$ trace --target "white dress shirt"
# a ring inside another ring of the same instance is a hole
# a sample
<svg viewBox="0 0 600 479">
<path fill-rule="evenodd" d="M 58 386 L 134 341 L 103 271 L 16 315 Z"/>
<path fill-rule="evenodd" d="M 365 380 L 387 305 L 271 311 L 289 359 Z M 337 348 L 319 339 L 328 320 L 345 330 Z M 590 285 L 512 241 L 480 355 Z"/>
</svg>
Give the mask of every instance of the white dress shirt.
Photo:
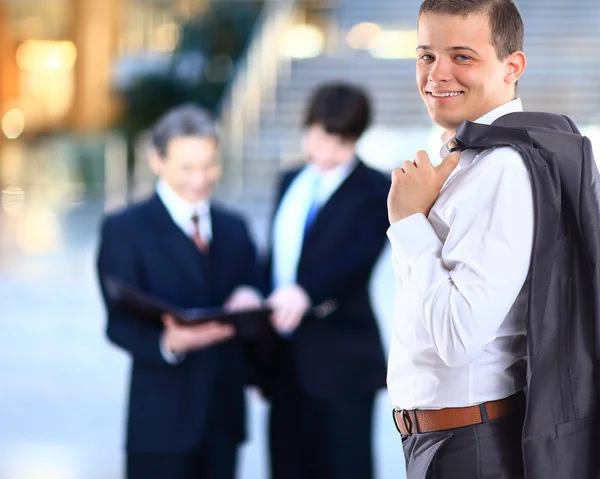
<svg viewBox="0 0 600 479">
<path fill-rule="evenodd" d="M 355 158 L 350 161 L 323 173 L 316 167 L 308 164 L 294 179 L 282 198 L 274 220 L 273 235 L 273 275 L 275 288 L 285 286 L 296 283 L 297 268 L 302 250 L 305 220 L 314 200 L 322 207 L 330 198 L 351 173 L 358 163 Z M 315 193 L 315 183 L 317 188 Z"/>
<path fill-rule="evenodd" d="M 388 230 L 396 279 L 395 311 L 387 378 L 389 393 L 394 407 L 401 409 L 433 409 L 470 406 L 510 396 L 525 387 L 526 332 L 525 318 L 528 295 L 528 273 L 532 251 L 534 224 L 533 194 L 529 173 L 518 151 L 508 146 L 480 151 L 467 150 L 461 153 L 459 164 L 444 186 L 428 217 L 416 214 L 395 223 Z M 486 124 L 509 112 L 522 111 L 521 101 L 516 99 L 490 112 L 476 122 Z M 447 156 L 449 138 L 442 148 L 441 157 Z"/>
<path fill-rule="evenodd" d="M 194 233 L 194 225 L 192 221 L 192 215 L 197 214 L 199 218 L 199 227 L 201 236 L 209 242 L 212 238 L 212 224 L 210 214 L 210 204 L 206 200 L 195 203 L 189 203 L 173 191 L 173 189 L 162 179 L 157 182 L 156 192 L 164 205 L 175 224 L 187 235 L 191 238 Z"/>
<path fill-rule="evenodd" d="M 195 227 L 191 217 L 195 214 L 199 216 L 199 228 L 201 236 L 209 242 L 212 238 L 212 224 L 210 214 L 210 207 L 208 201 L 202 201 L 194 204 L 188 202 L 175 193 L 171 187 L 162 179 L 157 182 L 156 192 L 174 223 L 187 235 L 191 238 L 193 236 Z M 166 343 L 165 336 L 161 335 L 159 345 L 161 353 L 166 362 L 170 364 L 177 364 L 185 358 L 185 354 L 181 353 L 175 354 L 171 351 Z"/>
</svg>

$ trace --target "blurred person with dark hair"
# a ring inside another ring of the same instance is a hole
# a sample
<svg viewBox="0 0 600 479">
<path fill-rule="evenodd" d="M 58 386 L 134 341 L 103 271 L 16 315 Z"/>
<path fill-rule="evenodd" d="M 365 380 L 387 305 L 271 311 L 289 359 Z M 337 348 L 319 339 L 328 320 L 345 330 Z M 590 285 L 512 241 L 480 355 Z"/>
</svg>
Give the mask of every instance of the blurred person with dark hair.
<svg viewBox="0 0 600 479">
<path fill-rule="evenodd" d="M 270 293 L 268 302 L 274 310 L 272 322 L 280 334 L 278 349 L 270 375 L 261 387 L 271 403 L 269 431 L 271 471 L 273 479 L 370 479 L 373 474 L 372 439 L 372 421 L 375 393 L 385 386 L 385 357 L 377 324 L 371 305 L 368 290 L 371 273 L 384 245 L 387 226 L 386 199 L 390 183 L 384 175 L 366 166 L 356 155 L 356 142 L 369 125 L 371 118 L 370 102 L 363 89 L 343 83 L 322 85 L 313 95 L 305 116 L 307 165 L 283 175 L 273 222 L 268 269 Z"/>
<path fill-rule="evenodd" d="M 194 308 L 223 306 L 230 310 L 259 306 L 263 298 L 251 285 L 255 277 L 255 248 L 243 219 L 211 201 L 212 192 L 220 176 L 220 166 L 217 156 L 217 125 L 206 111 L 194 105 L 184 105 L 168 112 L 155 125 L 152 136 L 155 150 L 151 158 L 151 167 L 159 178 L 155 194 L 146 200 L 107 217 L 103 224 L 97 266 L 108 314 L 107 334 L 110 341 L 127 351 L 133 359 L 127 428 L 127 478 L 132 479 L 230 479 L 234 478 L 238 446 L 245 438 L 245 405 L 244 396 L 245 366 L 241 347 L 231 326 L 214 322 L 192 326 L 182 326 L 166 314 L 163 327 L 156 327 L 125 314 L 110 303 L 103 281 L 108 274 L 181 308 Z"/>
</svg>

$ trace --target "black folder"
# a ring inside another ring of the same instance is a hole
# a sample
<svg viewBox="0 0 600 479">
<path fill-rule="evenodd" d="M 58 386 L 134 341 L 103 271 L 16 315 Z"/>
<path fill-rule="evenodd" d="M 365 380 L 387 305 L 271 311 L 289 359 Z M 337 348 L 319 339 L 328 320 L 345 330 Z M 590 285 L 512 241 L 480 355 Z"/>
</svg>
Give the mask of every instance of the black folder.
<svg viewBox="0 0 600 479">
<path fill-rule="evenodd" d="M 185 309 L 179 308 L 141 290 L 117 278 L 110 276 L 106 276 L 103 281 L 106 292 L 112 304 L 124 312 L 140 320 L 158 325 L 162 324 L 162 316 L 166 313 L 171 314 L 180 325 L 194 325 L 214 321 L 233 325 L 236 330 L 237 336 L 245 340 L 252 340 L 268 334 L 272 327 L 270 323 L 271 308 L 264 306 L 259 308 L 233 312 L 229 312 L 219 307 Z"/>
</svg>

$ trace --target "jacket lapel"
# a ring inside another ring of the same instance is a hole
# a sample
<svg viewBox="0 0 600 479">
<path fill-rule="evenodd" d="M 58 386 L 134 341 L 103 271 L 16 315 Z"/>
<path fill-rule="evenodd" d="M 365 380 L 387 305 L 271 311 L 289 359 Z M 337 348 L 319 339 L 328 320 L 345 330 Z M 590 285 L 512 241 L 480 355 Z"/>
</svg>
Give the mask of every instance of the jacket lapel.
<svg viewBox="0 0 600 479">
<path fill-rule="evenodd" d="M 218 303 L 225 299 L 220 297 L 223 289 L 221 279 L 227 274 L 223 270 L 224 266 L 223 261 L 227 257 L 228 245 L 228 240 L 226 228 L 227 227 L 225 217 L 211 203 L 210 211 L 212 230 L 212 238 L 209 251 L 205 258 L 207 276 L 210 287 L 211 298 Z"/>
<path fill-rule="evenodd" d="M 351 193 L 361 176 L 365 167 L 363 163 L 359 160 L 355 168 L 348 176 L 318 212 L 312 225 L 306 236 L 302 249 L 301 260 L 305 253 L 305 248 L 309 247 L 317 238 L 321 238 L 323 231 L 329 229 L 325 226 L 330 224 L 344 209 L 352 199 Z"/>
<path fill-rule="evenodd" d="M 192 284 L 196 284 L 208 290 L 207 271 L 207 257 L 199 251 L 189 237 L 175 224 L 158 195 L 155 195 L 150 202 L 148 211 L 149 213 L 147 220 L 155 225 L 155 229 L 158 233 L 156 237 L 160 253 L 174 263 L 174 270 L 186 277 Z"/>
</svg>

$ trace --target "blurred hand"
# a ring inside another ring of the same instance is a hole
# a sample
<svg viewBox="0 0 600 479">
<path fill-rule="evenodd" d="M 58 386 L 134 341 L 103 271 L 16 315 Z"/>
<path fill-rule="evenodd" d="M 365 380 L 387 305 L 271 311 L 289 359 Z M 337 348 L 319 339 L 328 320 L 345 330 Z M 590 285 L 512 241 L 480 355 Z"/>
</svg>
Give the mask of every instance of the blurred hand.
<svg viewBox="0 0 600 479">
<path fill-rule="evenodd" d="M 249 286 L 243 286 L 236 288 L 224 304 L 225 311 L 232 312 L 251 309 L 255 309 L 261 307 L 263 304 L 263 297 L 257 289 Z"/>
<path fill-rule="evenodd" d="M 166 343 L 169 348 L 174 354 L 185 353 L 195 350 L 202 349 L 227 340 L 233 337 L 235 333 L 233 326 L 214 322 L 190 326 L 179 325 L 171 315 L 167 314 L 163 316 L 163 322 L 165 326 L 165 337 Z"/>
<path fill-rule="evenodd" d="M 445 182 L 458 164 L 460 157 L 460 151 L 450 153 L 436 168 L 431 164 L 428 154 L 424 151 L 418 151 L 413 162 L 405 161 L 402 167 L 394 169 L 392 173 L 392 183 L 388 198 L 388 213 L 390 225 L 414 214 L 421 213 L 427 216 L 438 197 Z"/>
<path fill-rule="evenodd" d="M 310 298 L 304 290 L 299 286 L 295 284 L 280 288 L 271 294 L 267 301 L 273 310 L 271 320 L 275 329 L 281 333 L 291 333 L 298 327 L 303 317 L 310 308 L 311 304 Z"/>
</svg>

